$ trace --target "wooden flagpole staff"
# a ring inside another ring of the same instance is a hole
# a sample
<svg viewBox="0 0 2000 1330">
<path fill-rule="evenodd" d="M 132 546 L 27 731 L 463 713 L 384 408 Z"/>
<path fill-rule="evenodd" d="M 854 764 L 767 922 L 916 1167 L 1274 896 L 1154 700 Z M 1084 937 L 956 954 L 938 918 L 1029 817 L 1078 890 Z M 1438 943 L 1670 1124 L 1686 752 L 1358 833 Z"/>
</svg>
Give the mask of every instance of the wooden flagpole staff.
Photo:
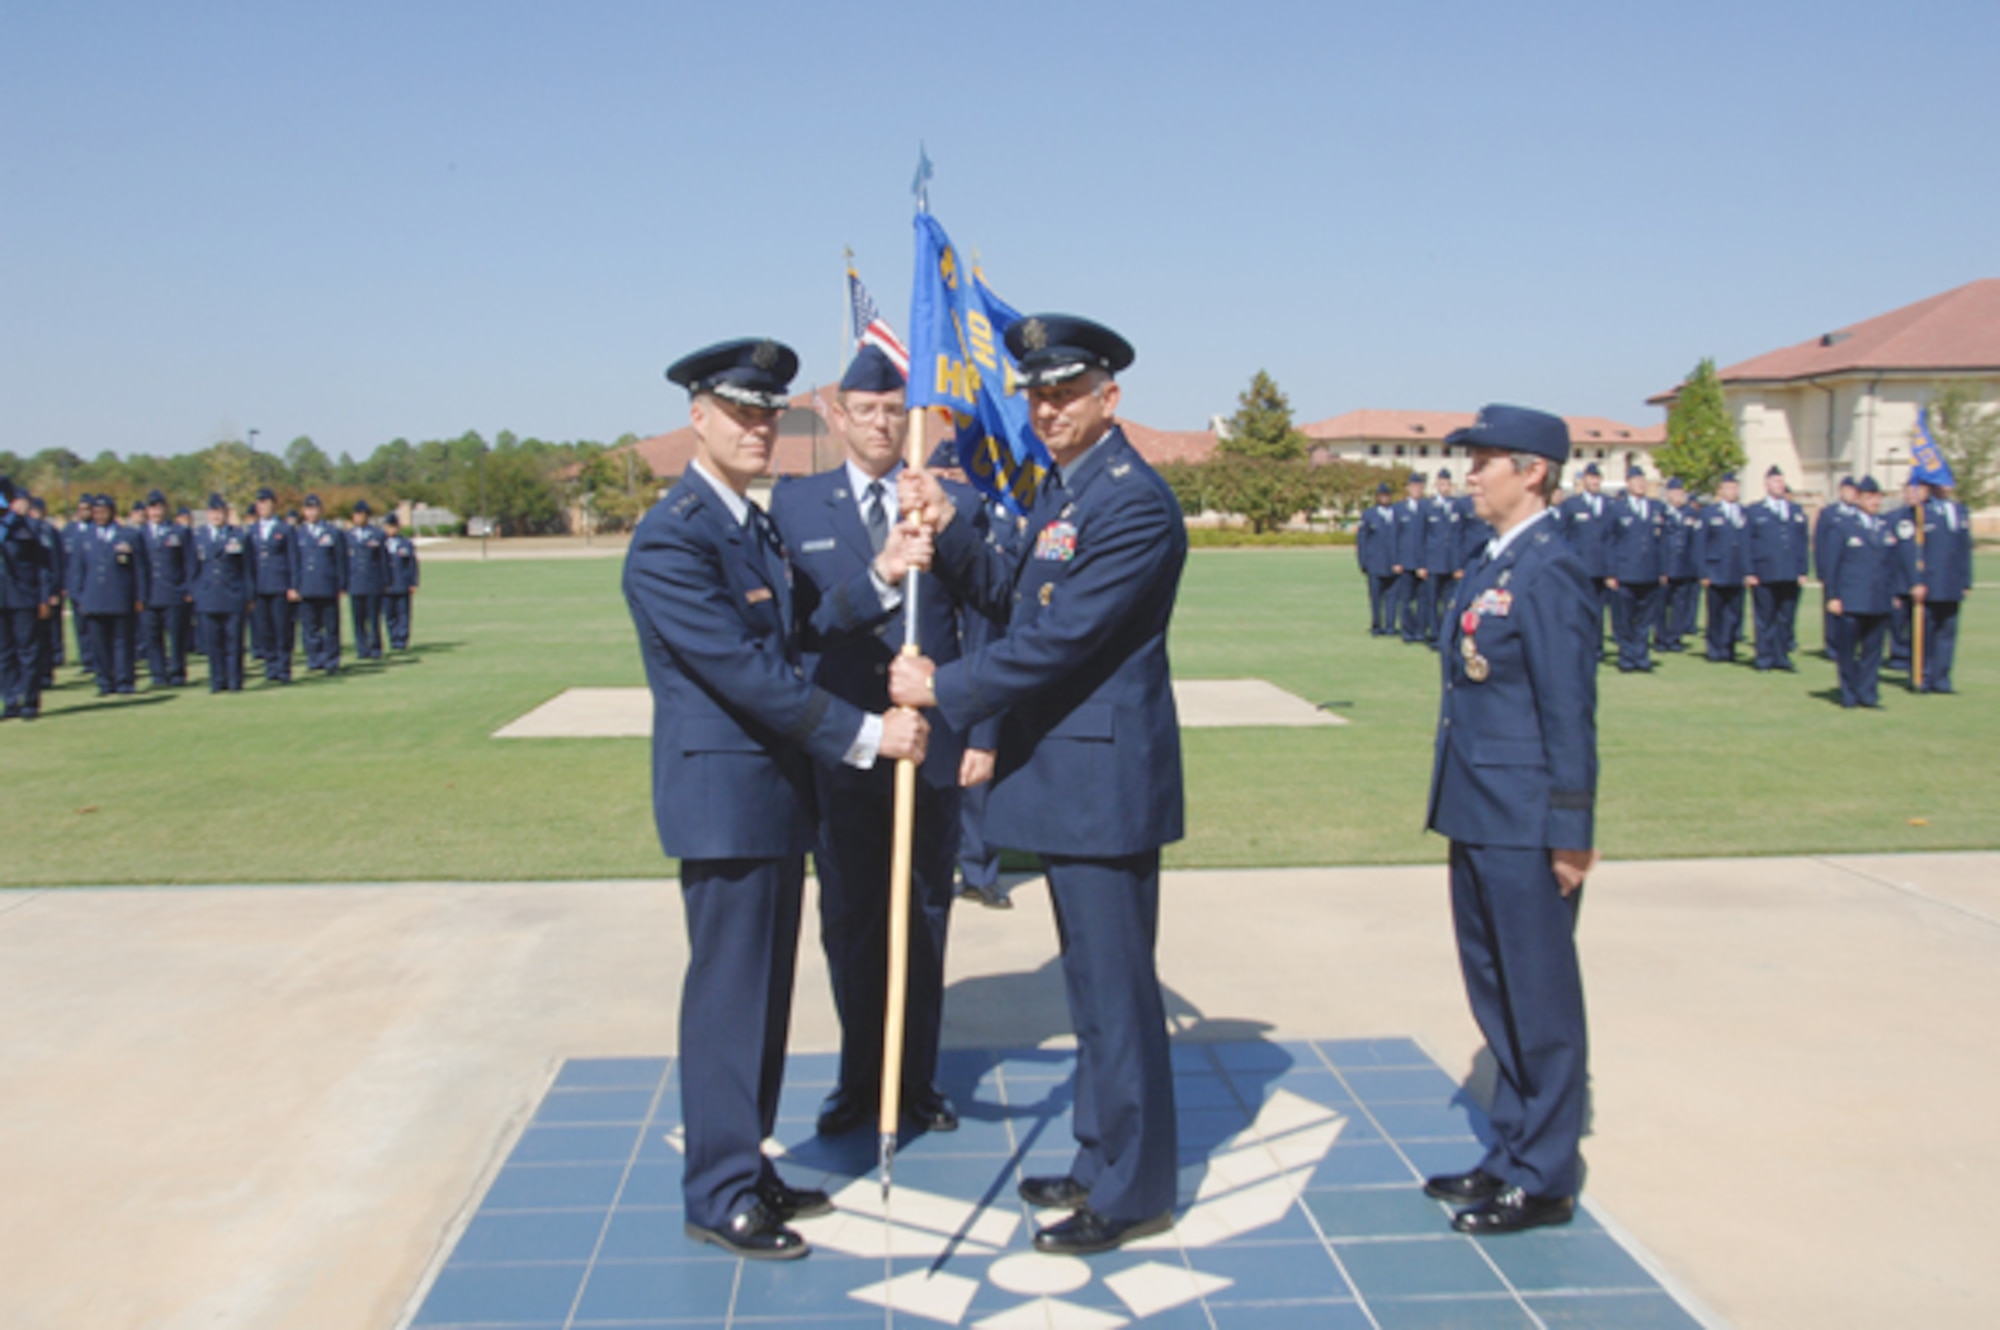
<svg viewBox="0 0 2000 1330">
<path fill-rule="evenodd" d="M 892 1165 L 900 1118 L 908 972 L 909 932 L 917 774 L 917 763 L 907 758 L 896 761 L 889 908 L 887 999 L 885 1004 L 879 1125 L 882 1190 L 885 1208 L 891 1192 Z M 903 581 L 905 625 L 902 655 L 921 655 L 918 628 L 919 573 L 910 568 Z M 905 462 L 908 467 L 921 467 L 924 462 L 924 411 L 920 408 L 909 410 Z"/>
</svg>

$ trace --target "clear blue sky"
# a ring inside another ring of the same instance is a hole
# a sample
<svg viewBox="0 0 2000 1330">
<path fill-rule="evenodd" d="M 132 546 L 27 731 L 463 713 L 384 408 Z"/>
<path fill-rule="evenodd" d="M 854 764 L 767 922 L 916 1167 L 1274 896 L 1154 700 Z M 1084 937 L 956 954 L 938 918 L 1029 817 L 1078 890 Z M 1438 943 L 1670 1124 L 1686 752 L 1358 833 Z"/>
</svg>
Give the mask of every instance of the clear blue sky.
<svg viewBox="0 0 2000 1330">
<path fill-rule="evenodd" d="M 1995 3 L 1357 4 L 1022 3 L 1006 5 L 571 3 L 0 3 L 0 449 L 177 453 L 256 427 L 267 449 L 307 432 L 332 454 L 467 430 L 603 439 L 682 424 L 685 402 L 660 376 L 678 353 L 727 335 L 772 334 L 796 345 L 814 382 L 836 371 L 844 243 L 892 323 L 908 322 L 910 180 L 920 139 L 936 163 L 932 210 L 1016 307 L 1082 312 L 1119 327 L 1140 350 L 1126 383 L 1126 413 L 1159 428 L 1197 428 L 1263 366 L 1279 378 L 1302 423 L 1356 407 L 1460 408 L 1500 399 L 1645 423 L 1658 417 L 1643 401 L 1709 354 L 1727 363 L 2000 271 L 2000 101 L 1991 78 L 2000 11 Z"/>
</svg>

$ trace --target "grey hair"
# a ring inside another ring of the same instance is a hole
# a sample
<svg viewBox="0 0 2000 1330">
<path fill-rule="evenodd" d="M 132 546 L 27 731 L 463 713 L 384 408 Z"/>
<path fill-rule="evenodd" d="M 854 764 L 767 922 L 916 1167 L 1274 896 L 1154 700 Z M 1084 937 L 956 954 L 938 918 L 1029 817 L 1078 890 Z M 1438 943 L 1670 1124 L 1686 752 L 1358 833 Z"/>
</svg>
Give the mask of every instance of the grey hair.
<svg viewBox="0 0 2000 1330">
<path fill-rule="evenodd" d="M 1525 474 L 1535 462 L 1543 463 L 1546 468 L 1544 480 L 1538 490 L 1545 503 L 1552 501 L 1560 488 L 1560 468 L 1550 459 L 1540 454 L 1523 452 L 1513 452 L 1508 455 L 1516 474 Z"/>
</svg>

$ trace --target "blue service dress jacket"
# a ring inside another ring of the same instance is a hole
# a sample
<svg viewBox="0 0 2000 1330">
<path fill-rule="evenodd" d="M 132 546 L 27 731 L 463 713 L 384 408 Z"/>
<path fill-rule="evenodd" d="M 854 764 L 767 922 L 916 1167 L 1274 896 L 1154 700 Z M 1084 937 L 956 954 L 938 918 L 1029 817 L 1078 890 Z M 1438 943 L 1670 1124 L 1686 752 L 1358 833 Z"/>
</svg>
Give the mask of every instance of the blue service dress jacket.
<svg viewBox="0 0 2000 1330">
<path fill-rule="evenodd" d="M 805 854 L 813 845 L 816 821 L 813 764 L 840 765 L 859 735 L 865 712 L 807 680 L 790 567 L 768 521 L 753 509 L 749 523 L 740 523 L 692 469 L 640 520 L 624 564 L 623 588 L 635 625 L 653 702 L 653 791 L 656 828 L 665 854 L 690 859 L 769 859 Z"/>
<path fill-rule="evenodd" d="M 1613 501 L 1602 494 L 1577 493 L 1565 500 L 1555 512 L 1562 536 L 1567 539 L 1583 564 L 1587 576 L 1594 578 L 1610 577 L 1607 545 Z"/>
<path fill-rule="evenodd" d="M 1731 513 L 1730 506 L 1718 501 L 1704 509 L 1695 542 L 1695 563 L 1698 576 L 1716 586 L 1733 587 L 1742 585 L 1749 570 L 1749 552 L 1747 520 L 1739 503 Z"/>
<path fill-rule="evenodd" d="M 1448 576 L 1458 568 L 1460 512 L 1455 499 L 1433 496 L 1422 501 L 1423 541 L 1422 567 L 1433 574 Z"/>
<path fill-rule="evenodd" d="M 1439 641 L 1444 681 L 1426 825 L 1455 842 L 1483 846 L 1588 850 L 1593 845 L 1597 777 L 1595 706 L 1600 613 L 1597 592 L 1553 517 L 1538 518 L 1497 556 L 1468 570 L 1455 613 Z M 1474 652 L 1485 664 L 1483 670 L 1470 661 Z"/>
<path fill-rule="evenodd" d="M 80 540 L 78 553 L 80 586 L 75 596 L 79 611 L 86 615 L 111 615 L 134 614 L 148 594 L 147 568 L 135 530 L 115 523 L 105 527 L 92 525 Z"/>
<path fill-rule="evenodd" d="M 1365 509 L 1356 528 L 1356 552 L 1361 571 L 1370 576 L 1389 576 L 1393 573 L 1394 557 L 1395 521 L 1392 506 L 1377 504 Z"/>
<path fill-rule="evenodd" d="M 251 553 L 253 576 L 253 593 L 260 595 L 281 595 L 295 588 L 293 552 L 298 533 L 282 519 L 270 520 L 268 536 L 262 518 L 249 522 L 244 529 L 246 543 Z"/>
<path fill-rule="evenodd" d="M 351 595 L 378 595 L 390 590 L 389 561 L 387 551 L 387 538 L 382 528 L 371 524 L 351 528 L 344 534 L 345 588 Z"/>
<path fill-rule="evenodd" d="M 1972 536 L 1967 509 L 1955 500 L 1932 499 L 1926 502 L 1924 540 L 1920 548 L 1913 538 L 1902 541 L 1906 584 L 1923 583 L 1930 602 L 1961 602 L 1973 585 Z"/>
<path fill-rule="evenodd" d="M 812 607 L 803 628 L 804 665 L 808 679 L 835 695 L 877 714 L 889 709 L 887 671 L 903 643 L 906 615 L 899 596 L 894 607 L 884 608 L 870 570 L 875 553 L 850 485 L 846 466 L 813 475 L 783 479 L 773 488 L 771 514 L 791 561 L 802 602 Z M 938 579 L 926 577 L 918 593 L 918 639 L 922 654 L 940 665 L 960 658 L 962 604 Z M 944 717 L 934 716 L 920 777 L 933 787 L 955 788 L 966 737 Z M 848 784 L 880 784 L 892 779 L 893 763 L 881 763 L 866 771 L 840 763 L 827 774 Z"/>
<path fill-rule="evenodd" d="M 1773 501 L 1767 499 L 1747 507 L 1747 517 L 1749 572 L 1763 582 L 1803 580 L 1808 574 L 1811 537 L 1805 512 L 1797 503 L 1786 501 L 1782 516 Z"/>
<path fill-rule="evenodd" d="M 408 536 L 398 534 L 385 538 L 385 556 L 388 566 L 388 584 L 384 589 L 389 594 L 405 594 L 420 584 L 419 558 L 414 541 Z"/>
<path fill-rule="evenodd" d="M 148 578 L 147 608 L 168 608 L 184 603 L 191 574 L 189 541 L 191 533 L 169 521 L 156 527 L 149 525 L 135 529 L 147 564 Z"/>
<path fill-rule="evenodd" d="M 0 610 L 20 610 L 35 609 L 47 603 L 53 593 L 55 581 L 48 548 L 38 524 L 32 519 L 0 505 Z"/>
<path fill-rule="evenodd" d="M 303 524 L 295 531 L 291 546 L 291 567 L 292 585 L 303 599 L 333 599 L 347 589 L 347 561 L 345 557 L 343 535 L 329 523 Z"/>
<path fill-rule="evenodd" d="M 1666 573 L 1673 580 L 1691 580 L 1698 576 L 1694 555 L 1697 534 L 1700 524 L 1700 512 L 1688 504 L 1675 509 L 1669 502 L 1665 518 L 1666 550 Z"/>
<path fill-rule="evenodd" d="M 938 669 L 934 682 L 939 714 L 961 730 L 1002 712 L 996 774 L 986 807 L 989 842 L 1050 855 L 1109 858 L 1155 849 L 1184 835 L 1182 763 L 1167 651 L 1168 626 L 1188 546 L 1183 513 L 1170 489 L 1115 427 L 1037 498 L 1017 553 L 983 539 L 973 522 L 955 520 L 939 534 L 935 561 L 941 575 L 968 602 L 1008 621 L 1005 634 L 985 650 Z"/>
<path fill-rule="evenodd" d="M 1886 615 L 1892 612 L 1894 599 L 1909 590 L 1898 533 L 1888 518 L 1859 511 L 1838 527 L 1839 538 L 1830 543 L 1821 573 L 1829 600 L 1840 601 L 1842 613 L 1849 616 Z"/>
<path fill-rule="evenodd" d="M 1608 532 L 1606 559 L 1607 575 L 1625 584 L 1657 583 L 1667 572 L 1668 529 L 1667 524 L 1668 505 L 1661 501 L 1624 496 L 1607 505 L 1606 515 Z"/>
<path fill-rule="evenodd" d="M 1408 573 L 1423 567 L 1424 549 L 1424 500 L 1404 499 L 1392 505 L 1392 544 L 1391 571 L 1398 566 Z"/>
<path fill-rule="evenodd" d="M 249 545 L 241 529 L 230 525 L 200 527 L 192 537 L 194 568 L 191 589 L 196 610 L 207 615 L 243 612 L 251 594 Z"/>
</svg>

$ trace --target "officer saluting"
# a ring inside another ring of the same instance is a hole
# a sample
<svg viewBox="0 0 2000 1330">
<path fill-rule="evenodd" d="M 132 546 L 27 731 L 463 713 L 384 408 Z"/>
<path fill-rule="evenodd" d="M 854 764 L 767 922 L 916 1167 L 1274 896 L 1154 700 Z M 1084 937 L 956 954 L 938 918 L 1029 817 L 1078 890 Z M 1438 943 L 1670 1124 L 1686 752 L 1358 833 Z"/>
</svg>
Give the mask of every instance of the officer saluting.
<svg viewBox="0 0 2000 1330">
<path fill-rule="evenodd" d="M 243 690 L 243 630 L 246 606 L 252 597 L 249 545 L 242 531 L 227 522 L 228 504 L 221 494 L 210 494 L 207 507 L 207 524 L 192 538 L 193 566 L 191 585 L 195 610 L 203 627 L 200 636 L 208 656 L 210 693 Z"/>
<path fill-rule="evenodd" d="M 891 665 L 891 699 L 902 705 L 933 705 L 960 730 L 1002 712 L 997 770 L 987 809 L 990 840 L 1042 855 L 1056 911 L 1067 994 L 1079 1047 L 1074 1129 L 1079 1147 L 1067 1176 L 1027 1178 L 1020 1195 L 1034 1207 L 1074 1209 L 1072 1216 L 1035 1234 L 1035 1247 L 1048 1253 L 1097 1253 L 1170 1227 L 1177 1186 L 1177 1143 L 1172 1073 L 1162 996 L 1155 968 L 1160 847 L 1183 835 L 1182 768 L 1167 653 L 1167 630 L 1188 545 L 1184 519 L 1171 490 L 1135 451 L 1113 419 L 1120 395 L 1114 376 L 1135 358 L 1130 344 L 1109 328 L 1079 318 L 1043 314 L 1015 321 L 1004 332 L 1029 399 L 1030 421 L 1056 464 L 1034 498 L 1026 558 L 997 550 L 961 521 L 934 476 L 904 472 L 904 512 L 920 509 L 938 534 L 937 575 L 967 602 L 1009 615 L 1006 635 L 972 655 L 941 667 L 922 657 L 900 657 Z"/>
<path fill-rule="evenodd" d="M 809 1250 L 786 1220 L 828 1210 L 825 1194 L 786 1187 L 760 1148 L 775 1126 L 789 1019 L 806 853 L 814 833 L 814 762 L 869 767 L 878 759 L 922 758 L 928 726 L 914 711 L 870 714 L 805 680 L 789 561 L 771 523 L 745 496 L 752 481 L 767 470 L 797 355 L 772 340 L 723 342 L 680 359 L 666 377 L 689 390 L 697 453 L 679 483 L 641 520 L 628 552 L 622 579 L 654 701 L 653 784 L 656 826 L 665 853 L 679 857 L 690 953 L 680 1006 L 680 1069 L 686 1144 L 683 1184 L 686 1234 L 750 1258 L 793 1258 Z"/>
<path fill-rule="evenodd" d="M 1546 505 L 1571 442 L 1563 420 L 1538 411 L 1493 404 L 1449 440 L 1471 446 L 1469 482 L 1481 513 L 1498 533 L 1464 579 L 1459 611 L 1441 639 L 1444 678 L 1427 826 L 1451 839 L 1450 877 L 1459 955 L 1473 1013 L 1499 1070 L 1489 1115 L 1495 1139 L 1470 1172 L 1429 1178 L 1426 1194 L 1463 1205 L 1452 1227 L 1477 1236 L 1569 1222 L 1581 1180 L 1580 1142 L 1586 1099 L 1586 1030 L 1574 931 L 1583 880 L 1594 865 L 1593 818 L 1598 769 L 1594 718 L 1600 620 L 1596 590 Z"/>
</svg>

